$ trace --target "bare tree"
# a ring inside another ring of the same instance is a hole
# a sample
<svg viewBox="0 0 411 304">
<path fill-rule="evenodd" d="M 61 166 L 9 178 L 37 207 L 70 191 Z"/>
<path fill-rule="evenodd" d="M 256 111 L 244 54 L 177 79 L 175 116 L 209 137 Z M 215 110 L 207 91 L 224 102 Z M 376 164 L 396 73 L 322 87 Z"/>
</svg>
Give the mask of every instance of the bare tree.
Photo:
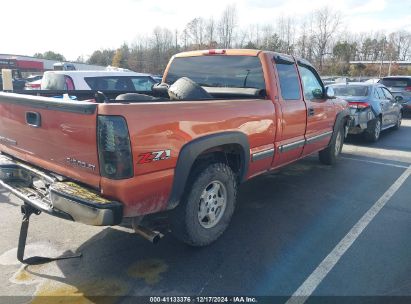
<svg viewBox="0 0 411 304">
<path fill-rule="evenodd" d="M 188 49 L 189 41 L 189 34 L 187 28 L 186 28 L 182 31 L 181 38 L 183 43 L 183 47 L 185 51 L 186 50 Z"/>
<path fill-rule="evenodd" d="M 216 23 L 213 17 L 211 17 L 206 21 L 205 30 L 205 38 L 207 42 L 207 46 L 210 48 L 216 47 L 217 42 L 216 41 Z"/>
<path fill-rule="evenodd" d="M 314 30 L 314 19 L 312 14 L 306 17 L 300 25 L 300 30 L 299 35 L 297 39 L 295 53 L 300 56 L 312 62 L 314 59 L 314 47 L 315 43 Z"/>
<path fill-rule="evenodd" d="M 169 29 L 165 28 L 156 27 L 153 31 L 153 36 L 151 39 L 151 51 L 153 58 L 151 62 L 152 72 L 158 73 L 162 72 L 168 61 L 170 54 L 173 49 L 174 38 L 172 33 Z"/>
<path fill-rule="evenodd" d="M 402 30 L 400 31 L 394 32 L 389 35 L 389 42 L 395 47 L 396 57 L 395 59 L 400 60 L 406 60 L 408 56 L 411 46 L 411 33 L 410 33 L 406 31 Z"/>
<path fill-rule="evenodd" d="M 182 50 L 189 50 L 206 47 L 211 48 L 222 47 L 255 48 L 295 54 L 307 59 L 315 65 L 325 74 L 337 73 L 341 75 L 354 75 L 358 74 L 372 76 L 385 72 L 385 64 L 392 62 L 391 73 L 408 74 L 408 69 L 398 65 L 394 61 L 411 59 L 411 32 L 403 30 L 387 35 L 383 32 L 372 32 L 356 34 L 349 32 L 338 31 L 341 27 L 340 14 L 328 8 L 324 8 L 307 15 L 302 21 L 286 16 L 282 17 L 273 24 L 252 24 L 239 29 L 237 22 L 237 8 L 233 5 L 225 8 L 219 19 L 200 17 L 193 19 L 181 30 L 176 29 L 172 31 L 166 28 L 156 27 L 150 37 L 139 37 L 131 48 L 125 43 L 117 49 L 96 50 L 86 62 L 96 64 L 107 65 L 112 64 L 137 71 L 153 73 L 161 73 L 172 55 Z M 378 65 L 369 65 L 355 66 L 351 65 L 352 60 L 378 61 Z"/>
<path fill-rule="evenodd" d="M 314 38 L 316 43 L 315 48 L 320 71 L 322 70 L 324 56 L 326 55 L 329 44 L 331 39 L 336 33 L 337 29 L 341 23 L 341 18 L 340 13 L 332 10 L 328 7 L 324 7 L 324 8 L 314 11 L 313 15 L 314 17 Z"/>
<path fill-rule="evenodd" d="M 192 19 L 186 26 L 186 29 L 191 41 L 195 48 L 199 49 L 204 45 L 205 31 L 206 31 L 205 22 L 203 18 L 200 17 Z"/>
<path fill-rule="evenodd" d="M 220 21 L 218 25 L 218 29 L 221 47 L 226 48 L 230 48 L 232 45 L 234 38 L 234 33 L 235 29 L 237 26 L 237 15 L 236 6 L 234 5 L 230 5 L 228 6 L 227 6 L 222 15 Z"/>
<path fill-rule="evenodd" d="M 294 20 L 290 17 L 280 17 L 277 24 L 278 30 L 278 36 L 280 40 L 284 42 L 283 48 L 281 50 L 282 52 L 289 53 L 293 53 L 294 44 L 295 40 L 295 24 Z"/>
</svg>

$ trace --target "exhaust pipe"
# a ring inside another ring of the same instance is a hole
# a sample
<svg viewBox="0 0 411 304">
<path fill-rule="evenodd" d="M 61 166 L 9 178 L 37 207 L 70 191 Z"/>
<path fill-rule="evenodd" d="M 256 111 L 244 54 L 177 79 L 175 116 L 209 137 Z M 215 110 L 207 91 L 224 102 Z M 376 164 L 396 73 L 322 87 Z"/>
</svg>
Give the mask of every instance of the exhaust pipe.
<svg viewBox="0 0 411 304">
<path fill-rule="evenodd" d="M 156 244 L 164 235 L 160 232 L 149 229 L 138 224 L 140 223 L 141 219 L 133 218 L 132 223 L 132 228 L 134 229 L 135 233 L 154 244 Z"/>
</svg>

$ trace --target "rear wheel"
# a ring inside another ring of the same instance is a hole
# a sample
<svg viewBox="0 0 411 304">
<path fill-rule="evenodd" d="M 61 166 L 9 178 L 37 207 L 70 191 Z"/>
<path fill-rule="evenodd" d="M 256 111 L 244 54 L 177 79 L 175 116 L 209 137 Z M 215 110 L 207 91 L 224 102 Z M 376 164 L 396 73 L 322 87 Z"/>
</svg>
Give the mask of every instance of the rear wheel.
<svg viewBox="0 0 411 304">
<path fill-rule="evenodd" d="M 234 211 L 237 192 L 237 181 L 235 175 L 229 166 L 223 163 L 214 163 L 205 167 L 200 167 L 196 168 L 190 178 L 192 182 L 187 189 L 179 206 L 175 209 L 171 215 L 171 224 L 172 232 L 176 238 L 192 246 L 204 246 L 209 244 L 216 240 L 223 233 L 227 227 Z"/>
<path fill-rule="evenodd" d="M 340 127 L 336 132 L 338 132 L 333 137 L 332 141 L 328 147 L 323 150 L 319 152 L 319 158 L 320 162 L 327 165 L 331 165 L 335 163 L 340 153 L 341 153 L 344 141 L 345 129 L 344 127 Z"/>
<path fill-rule="evenodd" d="M 368 128 L 365 130 L 364 135 L 365 139 L 370 142 L 377 142 L 380 136 L 382 124 L 380 118 L 378 118 L 374 120 L 368 122 Z"/>
<path fill-rule="evenodd" d="M 402 112 L 400 111 L 397 118 L 397 122 L 395 126 L 394 127 L 395 130 L 398 130 L 400 128 L 402 121 Z"/>
</svg>

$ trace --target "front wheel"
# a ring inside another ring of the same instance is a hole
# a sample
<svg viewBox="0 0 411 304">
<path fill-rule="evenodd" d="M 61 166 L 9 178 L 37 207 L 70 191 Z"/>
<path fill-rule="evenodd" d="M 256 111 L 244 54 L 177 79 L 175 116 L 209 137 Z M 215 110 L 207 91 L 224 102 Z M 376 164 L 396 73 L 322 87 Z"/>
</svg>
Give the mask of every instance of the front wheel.
<svg viewBox="0 0 411 304">
<path fill-rule="evenodd" d="M 322 149 L 319 153 L 319 158 L 320 162 L 327 165 L 331 165 L 335 163 L 338 157 L 342 150 L 343 144 L 344 142 L 345 128 L 341 127 L 336 131 L 337 133 L 333 137 L 332 141 L 328 147 L 323 150 Z"/>
<path fill-rule="evenodd" d="M 175 209 L 171 215 L 171 224 L 172 232 L 176 238 L 192 246 L 204 246 L 209 244 L 216 240 L 223 233 L 227 227 L 234 211 L 237 192 L 237 180 L 234 173 L 229 166 L 223 163 L 214 163 L 204 167 L 195 168 L 193 173 L 190 178 L 192 182 L 187 189 L 179 206 Z"/>
</svg>

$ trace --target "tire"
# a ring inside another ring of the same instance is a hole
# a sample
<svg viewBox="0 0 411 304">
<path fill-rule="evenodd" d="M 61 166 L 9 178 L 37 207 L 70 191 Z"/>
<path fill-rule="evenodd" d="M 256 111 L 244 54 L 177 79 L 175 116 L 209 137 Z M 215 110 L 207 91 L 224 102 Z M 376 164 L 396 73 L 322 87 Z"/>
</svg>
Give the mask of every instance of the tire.
<svg viewBox="0 0 411 304">
<path fill-rule="evenodd" d="M 121 94 L 116 97 L 115 100 L 118 101 L 152 101 L 159 100 L 159 99 L 149 95 L 136 93 L 124 93 L 126 94 Z"/>
<path fill-rule="evenodd" d="M 173 84 L 169 87 L 168 92 L 169 96 L 171 100 L 183 100 L 210 99 L 213 97 L 199 85 L 190 79 L 186 77 L 180 78 Z"/>
<path fill-rule="evenodd" d="M 401 129 L 400 128 L 402 121 L 402 113 L 400 110 L 398 117 L 396 125 L 392 128 L 395 130 Z"/>
<path fill-rule="evenodd" d="M 171 229 L 174 236 L 181 241 L 189 245 L 198 247 L 208 245 L 218 239 L 228 226 L 235 208 L 237 192 L 237 181 L 235 175 L 229 166 L 223 163 L 213 163 L 205 167 L 201 166 L 195 168 L 189 179 L 193 182 L 188 185 L 179 206 L 173 211 L 170 217 L 171 221 Z"/>
<path fill-rule="evenodd" d="M 319 158 L 320 162 L 326 165 L 333 165 L 336 161 L 340 153 L 341 153 L 344 141 L 344 137 L 345 131 L 343 126 L 337 130 L 337 132 L 335 136 L 334 135 L 332 141 L 328 147 L 324 149 L 319 152 Z"/>
<path fill-rule="evenodd" d="M 364 133 L 364 137 L 366 141 L 372 142 L 376 142 L 379 139 L 381 132 L 382 123 L 380 118 L 378 118 L 368 122 L 368 126 Z"/>
</svg>

